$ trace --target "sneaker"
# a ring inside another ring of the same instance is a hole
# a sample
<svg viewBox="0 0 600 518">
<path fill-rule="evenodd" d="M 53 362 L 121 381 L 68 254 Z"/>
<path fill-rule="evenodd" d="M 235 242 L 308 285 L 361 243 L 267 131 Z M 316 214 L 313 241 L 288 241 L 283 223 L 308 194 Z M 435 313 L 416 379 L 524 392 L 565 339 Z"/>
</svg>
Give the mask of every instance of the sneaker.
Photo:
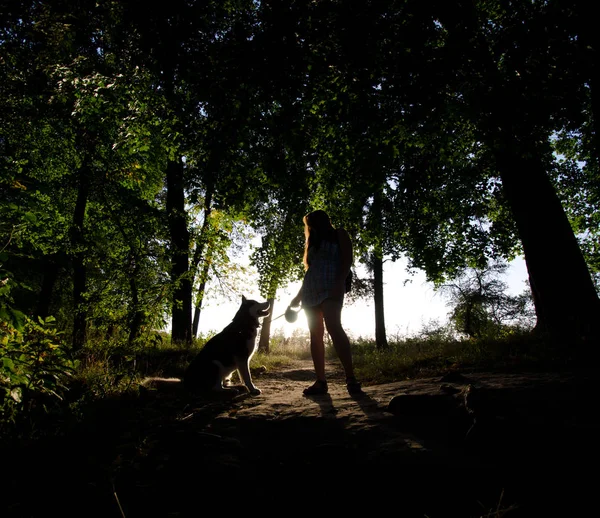
<svg viewBox="0 0 600 518">
<path fill-rule="evenodd" d="M 306 395 L 322 395 L 328 393 L 328 386 L 326 381 L 317 380 L 314 384 L 304 389 L 303 393 Z"/>
<path fill-rule="evenodd" d="M 364 395 L 365 393 L 362 389 L 360 383 L 354 378 L 348 378 L 347 377 L 346 382 L 348 393 L 352 396 L 360 395 Z"/>
</svg>

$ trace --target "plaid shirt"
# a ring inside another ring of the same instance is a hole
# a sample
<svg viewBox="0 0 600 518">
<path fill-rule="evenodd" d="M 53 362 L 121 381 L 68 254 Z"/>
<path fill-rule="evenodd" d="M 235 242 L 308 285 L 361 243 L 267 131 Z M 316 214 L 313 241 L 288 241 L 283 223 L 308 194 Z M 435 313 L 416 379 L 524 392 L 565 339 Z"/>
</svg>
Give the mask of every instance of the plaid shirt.
<svg viewBox="0 0 600 518">
<path fill-rule="evenodd" d="M 306 307 L 315 306 L 319 304 L 324 300 L 330 297 L 338 275 L 341 263 L 339 246 L 336 242 L 322 241 L 318 249 L 310 248 L 308 254 L 308 259 L 309 267 L 305 274 L 302 286 L 302 305 Z"/>
</svg>

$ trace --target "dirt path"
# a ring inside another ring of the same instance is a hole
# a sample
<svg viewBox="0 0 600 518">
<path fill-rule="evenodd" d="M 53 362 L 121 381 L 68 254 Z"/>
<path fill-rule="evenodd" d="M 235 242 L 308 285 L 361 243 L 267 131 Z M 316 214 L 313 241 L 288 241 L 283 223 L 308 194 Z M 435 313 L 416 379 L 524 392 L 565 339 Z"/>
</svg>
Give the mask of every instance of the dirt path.
<svg viewBox="0 0 600 518">
<path fill-rule="evenodd" d="M 563 501 L 572 512 L 573 500 L 566 485 L 578 478 L 577 459 L 595 452 L 586 448 L 587 438 L 599 430 L 595 418 L 582 423 L 577 392 L 596 385 L 569 374 L 527 373 L 500 374 L 488 373 L 465 373 L 454 377 L 413 380 L 365 387 L 366 396 L 350 398 L 335 362 L 328 366 L 330 390 L 326 396 L 306 397 L 301 392 L 314 379 L 311 362 L 299 362 L 291 368 L 256 376 L 255 382 L 264 393 L 256 397 L 242 396 L 228 402 L 210 403 L 195 401 L 184 406 L 174 417 L 171 430 L 166 433 L 166 444 L 159 439 L 148 458 L 164 455 L 168 459 L 161 474 L 149 486 L 164 489 L 171 481 L 171 491 L 192 492 L 198 478 L 182 479 L 175 475 L 189 465 L 210 466 L 211 476 L 258 479 L 268 487 L 288 486 L 297 480 L 301 486 L 316 479 L 321 492 L 338 484 L 350 500 L 335 498 L 335 506 L 348 505 L 348 512 L 363 504 L 355 491 L 362 495 L 379 495 L 383 509 L 398 505 L 404 516 L 484 516 L 494 510 L 510 511 L 512 516 L 550 516 Z M 374 501 L 367 507 L 373 511 Z"/>
<path fill-rule="evenodd" d="M 151 394 L 140 400 L 106 404 L 98 409 L 96 419 L 74 437 L 65 437 L 63 443 L 29 449 L 26 462 L 43 464 L 46 471 L 36 479 L 32 465 L 25 469 L 31 489 L 42 489 L 39 506 L 23 495 L 17 495 L 18 483 L 13 484 L 11 516 L 27 517 L 48 516 L 58 509 L 61 516 L 143 517 L 201 516 L 218 504 L 236 513 L 240 500 L 249 499 L 256 512 L 272 514 L 275 502 L 280 513 L 314 508 L 313 497 L 319 499 L 319 513 L 398 512 L 401 516 L 460 517 L 501 516 L 500 509 L 510 516 L 575 516 L 590 503 L 579 484 L 577 497 L 570 486 L 589 480 L 580 465 L 584 459 L 590 464 L 597 461 L 598 418 L 585 406 L 596 399 L 595 380 L 570 374 L 526 373 L 465 373 L 445 378 L 413 380 L 365 387 L 365 396 L 353 398 L 346 392 L 342 376 L 333 363 L 329 367 L 330 394 L 308 398 L 301 391 L 314 379 L 311 362 L 299 362 L 291 368 L 255 375 L 255 383 L 264 392 L 258 396 L 242 395 L 232 399 L 190 399 L 177 390 Z M 75 493 L 86 509 L 85 513 L 60 505 L 66 489 L 71 500 Z M 555 514 L 561 506 L 566 506 L 566 514 Z M 57 471 L 48 477 L 48 465 Z"/>
</svg>

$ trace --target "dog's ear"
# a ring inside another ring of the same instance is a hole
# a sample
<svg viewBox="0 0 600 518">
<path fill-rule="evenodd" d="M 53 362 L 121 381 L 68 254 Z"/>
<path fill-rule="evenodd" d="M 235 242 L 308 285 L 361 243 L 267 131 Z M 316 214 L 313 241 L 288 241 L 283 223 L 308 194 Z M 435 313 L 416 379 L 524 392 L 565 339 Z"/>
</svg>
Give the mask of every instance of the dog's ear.
<svg viewBox="0 0 600 518">
<path fill-rule="evenodd" d="M 242 296 L 242 303 L 245 303 L 247 300 L 245 296 L 243 294 Z"/>
</svg>

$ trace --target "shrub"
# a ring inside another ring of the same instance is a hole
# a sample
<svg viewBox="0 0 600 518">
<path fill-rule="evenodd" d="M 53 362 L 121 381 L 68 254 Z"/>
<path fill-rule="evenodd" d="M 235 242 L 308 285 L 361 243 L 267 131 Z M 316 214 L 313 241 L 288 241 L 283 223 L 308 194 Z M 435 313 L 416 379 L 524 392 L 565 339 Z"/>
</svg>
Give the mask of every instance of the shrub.
<svg viewBox="0 0 600 518">
<path fill-rule="evenodd" d="M 55 320 L 52 316 L 45 319 L 39 318 L 37 322 L 25 316 L 22 326 L 14 322 L 0 322 L 0 422 L 7 424 L 15 424 L 18 420 L 36 412 L 47 413 L 61 401 L 67 389 L 67 381 L 72 375 L 76 366 L 61 338 L 61 334 L 55 329 Z"/>
</svg>

